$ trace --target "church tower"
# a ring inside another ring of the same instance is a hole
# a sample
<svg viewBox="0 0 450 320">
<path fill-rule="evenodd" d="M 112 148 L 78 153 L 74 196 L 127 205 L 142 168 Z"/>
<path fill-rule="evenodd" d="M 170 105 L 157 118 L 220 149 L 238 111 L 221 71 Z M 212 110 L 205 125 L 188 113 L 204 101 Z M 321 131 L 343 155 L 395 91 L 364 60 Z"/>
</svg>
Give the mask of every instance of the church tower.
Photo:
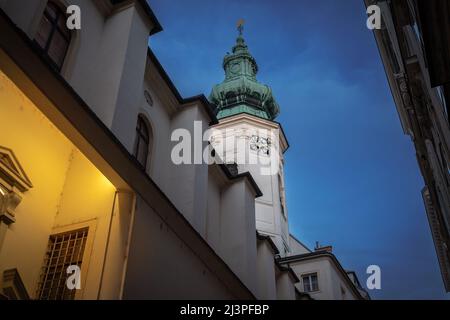
<svg viewBox="0 0 450 320">
<path fill-rule="evenodd" d="M 289 243 L 288 216 L 285 200 L 284 181 L 284 165 L 283 154 L 289 146 L 281 126 L 275 119 L 279 112 L 279 107 L 272 94 L 271 88 L 257 81 L 258 66 L 254 58 L 250 53 L 242 35 L 243 25 L 241 21 L 238 25 L 239 34 L 231 53 L 226 54 L 223 60 L 223 68 L 225 72 L 225 78 L 222 83 L 215 85 L 212 90 L 209 98 L 220 124 L 213 126 L 213 132 L 210 137 L 211 145 L 224 162 L 237 164 L 238 173 L 250 172 L 264 195 L 255 200 L 256 227 L 259 233 L 271 237 L 283 257 L 290 252 Z"/>
</svg>

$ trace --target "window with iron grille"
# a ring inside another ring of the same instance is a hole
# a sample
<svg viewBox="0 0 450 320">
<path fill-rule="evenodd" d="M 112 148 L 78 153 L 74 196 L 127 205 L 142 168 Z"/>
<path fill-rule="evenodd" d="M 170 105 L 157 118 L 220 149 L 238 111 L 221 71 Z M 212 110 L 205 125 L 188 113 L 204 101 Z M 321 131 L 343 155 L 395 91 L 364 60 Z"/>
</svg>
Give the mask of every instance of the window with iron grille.
<svg viewBox="0 0 450 320">
<path fill-rule="evenodd" d="M 50 59 L 51 63 L 59 70 L 61 69 L 70 43 L 71 37 L 70 30 L 66 27 L 67 15 L 61 8 L 51 1 L 48 1 L 35 38 L 36 41 Z"/>
<path fill-rule="evenodd" d="M 44 265 L 41 274 L 38 293 L 37 295 L 38 299 L 49 300 L 71 300 L 75 298 L 76 290 L 71 290 L 67 288 L 66 281 L 68 276 L 67 269 L 70 265 L 76 265 L 81 268 L 88 232 L 88 227 L 67 232 L 50 235 L 47 250 L 44 260 Z"/>
</svg>

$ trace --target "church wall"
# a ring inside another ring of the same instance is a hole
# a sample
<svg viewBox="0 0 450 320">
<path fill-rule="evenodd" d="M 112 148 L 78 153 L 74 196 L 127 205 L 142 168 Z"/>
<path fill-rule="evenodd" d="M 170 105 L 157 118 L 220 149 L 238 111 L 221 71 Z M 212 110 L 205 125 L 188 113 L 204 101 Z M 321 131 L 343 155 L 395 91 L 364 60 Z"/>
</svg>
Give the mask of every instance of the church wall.
<svg viewBox="0 0 450 320">
<path fill-rule="evenodd" d="M 293 280 L 290 275 L 288 271 L 277 271 L 276 276 L 276 285 L 277 299 L 280 300 L 295 300 L 295 286 Z"/>
<path fill-rule="evenodd" d="M 213 166 L 209 166 L 208 181 L 207 207 L 206 228 L 206 240 L 217 253 L 221 256 L 221 218 L 222 214 L 221 209 L 221 190 L 223 186 L 220 182 L 221 174 L 218 170 L 222 170 L 216 166 L 212 165 Z"/>
<path fill-rule="evenodd" d="M 224 283 L 220 282 L 214 274 L 208 269 L 208 265 L 199 260 L 198 256 L 190 249 L 188 244 L 179 238 L 155 213 L 150 206 L 138 198 L 131 241 L 123 298 L 128 299 L 231 299 L 235 298 L 229 291 Z"/>
<path fill-rule="evenodd" d="M 171 172 L 169 169 L 169 165 L 171 161 L 170 157 L 171 149 L 170 141 L 171 131 L 171 120 L 166 108 L 163 105 L 159 97 L 148 81 L 144 82 L 144 89 L 149 92 L 153 101 L 153 106 L 151 106 L 146 102 L 143 91 L 140 95 L 141 99 L 139 113 L 142 113 L 146 118 L 151 126 L 152 134 L 152 150 L 150 150 L 149 159 L 147 165 L 147 171 L 151 177 L 163 191 L 167 194 L 169 193 L 168 183 Z"/>
<path fill-rule="evenodd" d="M 79 41 L 69 54 L 74 54 L 65 61 L 67 73 L 65 78 L 105 124 L 110 128 L 112 127 L 121 82 L 128 46 L 128 39 L 133 18 L 133 8 L 121 11 L 105 19 L 92 2 L 88 4 L 85 0 L 80 4 L 81 12 L 86 14 L 82 21 L 82 27 L 79 31 Z"/>
<path fill-rule="evenodd" d="M 257 281 L 257 295 L 258 299 L 262 299 L 273 300 L 277 298 L 277 290 L 275 278 L 275 265 L 273 248 L 270 245 L 267 240 L 257 240 L 257 261 L 256 265 Z"/>
<path fill-rule="evenodd" d="M 128 259 L 129 248 L 135 210 L 135 204 L 136 198 L 135 194 L 127 190 L 117 190 L 114 206 L 114 214 L 112 218 L 110 235 L 108 241 L 108 249 L 105 253 L 106 256 L 104 269 L 99 291 L 99 299 L 122 299 L 123 288 Z"/>
<path fill-rule="evenodd" d="M 148 35 L 150 31 L 150 27 L 142 11 L 139 6 L 128 9 L 132 11 L 132 18 L 130 22 L 130 26 L 123 69 L 121 76 L 120 83 L 113 122 L 111 128 L 113 132 L 127 149 L 131 152 L 133 151 L 135 136 L 135 129 L 139 110 L 142 100 L 144 85 L 144 77 L 147 58 L 148 42 Z M 115 50 L 111 48 L 108 50 Z"/>
<path fill-rule="evenodd" d="M 222 257 L 230 267 L 247 286 L 252 292 L 256 293 L 256 275 L 255 271 L 256 265 L 256 243 L 254 207 L 254 194 L 249 184 L 244 179 L 234 182 L 222 190 L 221 207 L 220 231 L 221 241 L 221 251 Z"/>
<path fill-rule="evenodd" d="M 168 162 L 168 169 L 170 173 L 168 180 L 168 195 L 171 200 L 179 210 L 190 222 L 201 235 L 205 237 L 207 201 L 204 195 L 207 194 L 208 176 L 208 165 L 202 161 L 202 153 L 207 145 L 206 141 L 197 144 L 197 146 L 201 145 L 199 157 L 200 164 L 194 164 L 194 139 L 201 140 L 204 132 L 207 128 L 208 118 L 199 105 L 192 105 L 190 106 L 183 106 L 181 110 L 172 118 L 171 125 L 171 132 L 177 129 L 185 129 L 190 132 L 191 140 L 190 142 L 191 158 L 187 161 L 193 164 L 185 164 L 177 165 L 171 161 Z M 202 129 L 198 133 L 194 133 L 194 122 L 198 121 L 202 122 Z M 180 142 L 176 141 L 169 144 L 171 153 L 173 147 Z"/>
</svg>

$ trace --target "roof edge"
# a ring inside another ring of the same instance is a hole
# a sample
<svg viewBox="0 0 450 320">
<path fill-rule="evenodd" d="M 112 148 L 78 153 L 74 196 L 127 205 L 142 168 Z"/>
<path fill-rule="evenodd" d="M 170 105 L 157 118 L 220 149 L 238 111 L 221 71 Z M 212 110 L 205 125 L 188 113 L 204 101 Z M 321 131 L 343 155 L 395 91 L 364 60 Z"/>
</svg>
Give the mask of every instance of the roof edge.
<svg viewBox="0 0 450 320">
<path fill-rule="evenodd" d="M 296 273 L 293 270 L 290 266 L 286 266 L 281 263 L 279 258 L 277 259 L 276 257 L 275 262 L 276 265 L 280 271 L 288 272 L 295 281 L 295 283 L 299 282 L 300 280 Z"/>
<path fill-rule="evenodd" d="M 310 252 L 313 252 L 310 248 L 301 241 L 295 236 L 291 233 L 289 233 L 289 236 L 293 238 L 293 239 L 299 243 L 304 247 Z"/>
<path fill-rule="evenodd" d="M 143 7 L 144 11 L 151 21 L 153 25 L 153 28 L 151 29 L 149 34 L 150 36 L 159 32 L 163 30 L 163 29 L 157 18 L 146 0 L 136 0 L 132 1 L 138 3 Z M 114 6 L 119 5 L 127 0 L 110 0 L 111 5 Z"/>
<path fill-rule="evenodd" d="M 255 192 L 255 198 L 261 197 L 263 194 L 250 172 L 246 172 L 240 173 L 236 175 L 233 175 L 225 164 L 221 163 L 222 164 L 217 164 L 223 171 L 229 180 L 247 179 L 247 180 L 253 188 Z"/>
<path fill-rule="evenodd" d="M 218 120 L 211 107 L 210 103 L 203 93 L 201 94 L 189 97 L 183 98 L 165 70 L 150 47 L 148 47 L 148 56 L 152 62 L 153 62 L 161 76 L 180 105 L 184 105 L 199 102 L 202 104 L 211 121 L 210 125 L 218 124 Z"/>
<path fill-rule="evenodd" d="M 279 250 L 275 244 L 272 238 L 268 235 L 267 235 L 260 233 L 257 229 L 256 233 L 257 235 L 257 239 L 264 241 L 268 241 L 274 252 L 274 254 L 280 254 Z"/>
</svg>

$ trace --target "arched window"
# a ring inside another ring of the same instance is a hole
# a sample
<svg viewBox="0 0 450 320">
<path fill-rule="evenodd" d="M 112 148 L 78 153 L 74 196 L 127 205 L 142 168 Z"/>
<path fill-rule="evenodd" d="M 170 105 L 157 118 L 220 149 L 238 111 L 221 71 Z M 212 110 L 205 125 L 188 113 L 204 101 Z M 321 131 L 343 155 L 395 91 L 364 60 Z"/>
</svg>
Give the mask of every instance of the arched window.
<svg viewBox="0 0 450 320">
<path fill-rule="evenodd" d="M 150 140 L 151 140 L 149 127 L 148 127 L 146 119 L 141 115 L 139 114 L 136 129 L 136 137 L 134 149 L 134 156 L 145 169 L 147 162 L 150 146 Z"/>
<path fill-rule="evenodd" d="M 50 60 L 59 71 L 63 64 L 71 39 L 71 34 L 66 25 L 67 15 L 62 9 L 50 0 L 47 4 L 42 18 L 36 35 L 35 40 L 50 59 Z"/>
</svg>

